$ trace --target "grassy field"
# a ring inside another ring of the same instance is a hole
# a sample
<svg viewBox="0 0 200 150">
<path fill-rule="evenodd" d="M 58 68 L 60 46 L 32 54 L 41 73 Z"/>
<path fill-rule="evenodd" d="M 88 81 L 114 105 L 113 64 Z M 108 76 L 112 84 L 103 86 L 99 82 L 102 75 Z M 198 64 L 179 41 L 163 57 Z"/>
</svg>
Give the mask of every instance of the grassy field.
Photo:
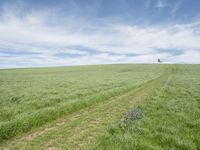
<svg viewBox="0 0 200 150">
<path fill-rule="evenodd" d="M 103 150 L 106 149 L 113 150 L 140 149 L 144 150 L 148 149 L 157 150 L 163 149 L 167 150 L 171 149 L 184 150 L 196 150 L 200 149 L 200 65 L 176 65 L 171 74 L 169 79 L 162 88 L 158 90 L 153 96 L 137 107 L 143 110 L 145 115 L 142 119 L 137 120 L 133 120 L 124 128 L 121 127 L 120 124 L 115 124 L 109 129 L 107 134 L 100 138 L 94 147 L 90 148 L 93 149 Z"/>
<path fill-rule="evenodd" d="M 200 148 L 200 142 L 199 138 L 200 132 L 200 80 L 199 76 L 200 72 L 200 65 L 100 65 L 98 66 L 64 67 L 28 69 L 0 70 L 0 107 L 0 140 L 2 149 L 109 149 L 196 149 Z M 141 119 L 132 120 L 124 127 L 121 126 L 120 121 L 123 117 L 123 113 L 136 108 L 140 109 L 144 113 Z"/>
<path fill-rule="evenodd" d="M 22 69 L 0 70 L 0 107 L 1 105 L 0 114 L 0 142 L 11 137 L 27 131 L 34 127 L 39 126 L 62 116 L 76 111 L 101 101 L 107 100 L 109 98 L 120 94 L 129 90 L 136 85 L 138 85 L 156 77 L 162 74 L 166 67 L 167 66 L 149 65 L 108 65 L 103 66 L 92 66 L 52 68 Z"/>
</svg>

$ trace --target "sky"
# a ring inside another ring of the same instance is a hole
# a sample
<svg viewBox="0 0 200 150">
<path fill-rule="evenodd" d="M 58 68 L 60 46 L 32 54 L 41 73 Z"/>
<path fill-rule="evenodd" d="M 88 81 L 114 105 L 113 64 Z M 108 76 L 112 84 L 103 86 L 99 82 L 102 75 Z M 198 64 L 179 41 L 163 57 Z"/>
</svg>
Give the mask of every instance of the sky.
<svg viewBox="0 0 200 150">
<path fill-rule="evenodd" d="M 158 58 L 165 63 L 185 63 L 200 64 L 200 0 L 0 0 L 0 68 L 40 67 L 51 66 L 91 65 L 92 64 L 110 64 L 143 63 L 156 63 Z"/>
</svg>

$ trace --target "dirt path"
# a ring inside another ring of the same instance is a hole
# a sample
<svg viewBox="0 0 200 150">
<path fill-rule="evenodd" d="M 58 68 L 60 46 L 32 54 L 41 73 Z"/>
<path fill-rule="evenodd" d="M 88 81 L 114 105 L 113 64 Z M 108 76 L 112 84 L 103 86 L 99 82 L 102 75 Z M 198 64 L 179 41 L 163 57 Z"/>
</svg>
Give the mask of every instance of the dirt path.
<svg viewBox="0 0 200 150">
<path fill-rule="evenodd" d="M 63 118 L 57 120 L 39 128 L 27 133 L 14 138 L 6 142 L 2 145 L 3 149 L 38 149 L 36 150 L 43 149 L 55 150 L 58 149 L 85 149 L 89 144 L 94 143 L 96 138 L 104 134 L 105 134 L 106 128 L 109 124 L 113 123 L 121 117 L 123 112 L 125 112 L 130 109 L 135 107 L 142 101 L 148 98 L 155 90 L 157 88 L 161 87 L 166 81 L 169 77 L 172 67 L 169 67 L 162 76 L 135 87 L 134 89 L 129 92 L 117 97 L 115 97 L 108 101 L 97 104 L 74 113 Z"/>
</svg>

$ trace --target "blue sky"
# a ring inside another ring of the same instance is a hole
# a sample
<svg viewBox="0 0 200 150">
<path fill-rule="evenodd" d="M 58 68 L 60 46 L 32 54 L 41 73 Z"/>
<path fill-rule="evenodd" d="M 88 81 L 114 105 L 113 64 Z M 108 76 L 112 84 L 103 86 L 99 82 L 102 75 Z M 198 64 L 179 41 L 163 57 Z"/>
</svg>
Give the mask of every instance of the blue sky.
<svg viewBox="0 0 200 150">
<path fill-rule="evenodd" d="M 53 66 L 65 66 L 76 65 L 99 64 L 128 63 L 155 63 L 158 57 L 166 63 L 200 63 L 200 0 L 56 0 L 0 0 L 0 68 Z"/>
</svg>

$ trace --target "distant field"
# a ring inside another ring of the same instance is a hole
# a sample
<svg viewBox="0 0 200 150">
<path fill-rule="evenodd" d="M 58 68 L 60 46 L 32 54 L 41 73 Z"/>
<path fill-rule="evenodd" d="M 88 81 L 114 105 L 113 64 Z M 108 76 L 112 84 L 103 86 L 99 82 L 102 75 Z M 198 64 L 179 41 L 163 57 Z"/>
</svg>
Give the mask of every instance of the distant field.
<svg viewBox="0 0 200 150">
<path fill-rule="evenodd" d="M 30 69 L 16 69 L 0 70 L 0 149 L 35 149 L 39 150 L 47 149 L 51 150 L 60 149 L 72 149 L 113 150 L 154 149 L 180 149 L 193 150 L 200 149 L 200 69 L 200 65 L 143 65 L 105 65 L 70 67 L 40 68 Z M 124 118 L 124 113 L 136 110 L 140 110 L 142 117 L 134 119 L 127 119 L 128 121 L 125 125 L 120 123 Z"/>
</svg>

